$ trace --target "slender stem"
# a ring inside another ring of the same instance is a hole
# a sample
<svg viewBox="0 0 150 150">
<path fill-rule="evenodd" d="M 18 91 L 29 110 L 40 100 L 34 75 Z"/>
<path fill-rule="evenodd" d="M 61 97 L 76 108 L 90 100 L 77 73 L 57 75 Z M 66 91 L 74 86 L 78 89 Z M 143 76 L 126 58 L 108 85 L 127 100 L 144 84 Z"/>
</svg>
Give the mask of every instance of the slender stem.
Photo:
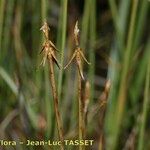
<svg viewBox="0 0 150 150">
<path fill-rule="evenodd" d="M 89 68 L 89 75 L 91 87 L 91 89 L 90 99 L 93 103 L 94 91 L 95 91 L 94 88 L 94 82 L 95 66 L 95 50 L 94 52 L 95 48 L 94 48 L 96 37 L 96 0 L 92 0 L 91 7 L 93 11 L 91 12 L 90 17 L 90 40 L 89 44 L 90 42 L 89 56 L 89 60 L 91 64 Z"/>
<path fill-rule="evenodd" d="M 61 119 L 59 109 L 58 98 L 57 91 L 55 83 L 54 71 L 53 64 L 54 66 L 53 61 L 53 59 L 51 58 L 49 59 L 50 73 L 50 78 L 51 82 L 49 83 L 51 83 L 52 91 L 54 102 L 54 108 L 56 117 L 57 125 L 58 129 L 57 127 L 58 130 L 59 138 L 63 143 L 63 138 L 64 140 L 63 135 L 63 131 Z M 61 146 L 61 150 L 65 149 L 63 148 L 63 144 L 59 145 Z"/>
<path fill-rule="evenodd" d="M 90 5 L 91 7 L 90 2 L 92 0 L 86 0 L 85 3 L 84 7 L 84 11 L 82 19 L 82 27 L 81 40 L 80 39 L 81 43 L 80 41 L 81 45 L 82 49 L 83 47 L 83 52 L 86 47 L 86 45 L 88 37 L 88 32 L 89 24 L 89 20 L 90 10 L 89 12 L 90 8 Z"/>
<path fill-rule="evenodd" d="M 0 0 L 0 50 L 1 48 L 2 38 L 3 24 L 4 18 L 4 14 L 5 2 L 7 1 L 3 0 Z"/>
<path fill-rule="evenodd" d="M 138 145 L 138 150 L 142 150 L 144 145 L 144 134 L 146 122 L 148 109 L 149 108 L 150 92 L 149 93 L 150 89 L 150 69 L 149 64 L 150 66 L 150 60 L 149 63 L 147 66 L 148 66 L 147 69 L 145 84 L 144 97 L 143 110 L 141 118 L 141 122 L 140 131 Z"/>
<path fill-rule="evenodd" d="M 62 0 L 63 7 L 62 11 L 63 15 L 62 20 L 62 35 L 61 39 L 62 37 L 61 46 L 61 59 L 60 57 L 61 66 L 62 66 L 63 66 L 64 60 L 64 51 L 65 47 L 66 35 L 66 28 L 67 24 L 66 26 L 67 22 L 67 8 L 68 0 Z M 58 98 L 60 99 L 62 88 L 62 83 L 63 71 L 63 67 L 62 67 L 61 68 L 59 73 L 58 86 Z"/>
<path fill-rule="evenodd" d="M 115 1 L 116 0 L 109 0 L 109 3 L 112 15 L 114 25 L 117 36 L 117 40 L 119 48 L 120 49 L 124 48 L 123 35 L 123 33 L 121 31 L 118 20 L 118 16 L 117 5 Z"/>
<path fill-rule="evenodd" d="M 3 35 L 5 35 L 5 39 L 4 37 L 3 40 L 2 45 L 3 53 L 1 53 L 1 55 L 4 59 L 8 51 L 10 39 L 12 37 L 10 36 L 11 30 L 11 23 L 14 9 L 14 5 L 15 1 L 13 0 L 12 1 L 8 1 L 7 6 L 7 10 L 5 14 L 5 19 L 4 24 L 5 24 L 3 28 Z"/>
<path fill-rule="evenodd" d="M 134 32 L 134 28 L 136 17 L 137 8 L 138 4 L 138 0 L 133 0 L 133 4 L 131 16 L 130 26 L 128 36 L 127 46 L 125 50 L 125 54 L 123 62 L 123 67 L 121 68 L 123 68 L 121 76 L 120 87 L 118 97 L 118 102 L 116 112 L 116 123 L 115 130 L 116 128 L 114 139 L 114 143 L 113 141 L 114 147 L 112 149 L 114 148 L 115 149 L 117 144 L 118 136 L 119 136 L 120 128 L 121 123 L 123 114 L 124 112 L 126 100 L 127 84 L 128 73 L 130 61 L 131 57 L 130 56 L 132 49 L 132 43 Z"/>
<path fill-rule="evenodd" d="M 109 3 L 112 15 L 113 20 L 115 25 L 116 25 L 118 19 L 118 15 L 117 6 L 115 0 L 109 0 Z M 117 28 L 117 27 L 116 26 L 116 28 Z"/>
<path fill-rule="evenodd" d="M 133 49 L 132 52 L 133 50 L 132 55 L 133 55 L 137 48 L 139 43 L 140 43 L 140 41 L 142 37 L 142 32 L 143 34 L 142 30 L 144 30 L 144 26 L 146 22 L 147 21 L 145 21 L 148 14 L 149 6 L 149 1 L 145 0 L 143 0 L 141 4 L 140 8 L 139 12 L 140 11 L 138 20 L 136 25 L 135 36 L 133 45 Z"/>
<path fill-rule="evenodd" d="M 78 130 L 79 134 L 79 140 L 83 140 L 83 128 L 84 128 L 83 124 L 84 126 L 83 121 L 83 110 L 81 98 L 81 78 L 79 70 L 78 71 L 78 110 L 79 108 L 78 115 L 78 120 L 79 118 L 78 122 L 78 126 L 79 132 Z M 80 144 L 79 146 L 79 150 L 83 150 L 83 148 Z"/>
<path fill-rule="evenodd" d="M 60 43 L 59 41 L 57 41 L 57 44 L 61 43 L 60 44 L 60 46 L 58 45 L 58 49 L 60 47 L 60 53 L 61 51 L 60 55 L 61 53 L 60 59 L 60 63 L 61 67 L 58 75 L 58 97 L 59 101 L 61 99 L 62 87 L 63 71 L 64 56 L 64 52 L 66 39 L 66 35 L 67 21 L 67 10 L 68 0 L 61 0 L 61 6 L 62 6 L 60 17 L 63 17 L 61 18 L 63 19 L 59 18 L 59 22 L 60 24 L 62 23 L 61 27 L 62 26 L 61 30 L 59 27 L 59 31 L 63 31 L 58 34 L 59 35 L 57 39 L 58 40 L 60 40 L 61 39 Z"/>
<path fill-rule="evenodd" d="M 46 137 L 48 138 L 50 137 L 51 121 L 51 117 L 52 113 L 51 109 L 52 111 L 51 105 L 51 101 L 49 101 L 49 96 L 52 96 L 50 95 L 49 94 L 49 88 L 50 88 L 48 84 L 49 83 L 48 72 L 48 68 L 47 64 L 44 68 L 44 72 L 45 86 L 45 100 L 46 114 L 47 126 Z M 42 23 L 46 21 L 47 15 L 47 4 L 46 6 L 47 0 L 41 0 L 41 9 Z M 44 39 L 44 35 L 43 34 L 41 41 L 42 43 Z"/>
<path fill-rule="evenodd" d="M 42 23 L 47 20 L 44 19 L 46 19 L 47 13 L 46 0 L 41 0 L 41 11 L 42 19 Z"/>
</svg>

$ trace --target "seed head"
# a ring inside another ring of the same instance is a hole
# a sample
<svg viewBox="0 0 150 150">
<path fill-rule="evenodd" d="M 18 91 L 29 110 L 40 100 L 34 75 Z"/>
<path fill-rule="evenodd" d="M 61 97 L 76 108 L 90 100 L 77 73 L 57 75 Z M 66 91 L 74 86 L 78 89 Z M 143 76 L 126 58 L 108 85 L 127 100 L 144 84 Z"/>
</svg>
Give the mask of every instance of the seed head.
<svg viewBox="0 0 150 150">
<path fill-rule="evenodd" d="M 78 21 L 77 21 L 74 28 L 74 34 L 76 46 L 76 48 L 70 60 L 66 66 L 63 68 L 65 69 L 69 66 L 74 59 L 76 60 L 76 62 L 78 69 L 80 75 L 83 80 L 84 80 L 83 72 L 82 67 L 82 59 L 88 64 L 90 64 L 90 62 L 88 62 L 88 61 L 84 55 L 81 48 L 80 49 L 79 42 L 78 38 L 79 34 Z"/>
<path fill-rule="evenodd" d="M 50 29 L 47 23 L 48 22 L 44 22 L 43 26 L 40 28 L 41 32 L 42 30 L 44 34 L 47 39 L 48 39 L 48 33 Z"/>
</svg>

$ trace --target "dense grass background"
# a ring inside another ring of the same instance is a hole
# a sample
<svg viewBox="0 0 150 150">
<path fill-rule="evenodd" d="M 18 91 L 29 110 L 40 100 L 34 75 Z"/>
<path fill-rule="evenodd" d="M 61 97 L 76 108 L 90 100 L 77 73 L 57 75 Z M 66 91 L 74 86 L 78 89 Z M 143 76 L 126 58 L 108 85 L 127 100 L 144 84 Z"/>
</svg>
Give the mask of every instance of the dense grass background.
<svg viewBox="0 0 150 150">
<path fill-rule="evenodd" d="M 85 77 L 90 83 L 90 102 L 88 107 L 87 126 L 87 139 L 94 139 L 95 141 L 91 150 L 104 148 L 109 150 L 122 149 L 126 150 L 131 149 L 146 150 L 150 149 L 150 145 L 149 141 L 150 135 L 149 120 L 150 110 L 150 48 L 149 15 L 150 11 L 149 7 L 150 3 L 148 0 L 96 0 L 84 0 L 86 1 L 72 0 L 0 0 L 0 139 L 8 139 L 15 140 L 20 139 L 24 140 L 29 139 L 58 139 L 56 129 L 52 95 L 49 83 L 49 73 L 48 66 L 39 68 L 41 57 L 39 53 L 41 49 L 43 40 L 43 36 L 39 30 L 46 19 L 50 27 L 50 38 L 56 45 L 59 50 L 57 56 L 62 66 L 64 66 L 74 51 L 74 42 L 73 31 L 76 20 L 79 20 L 80 36 L 80 44 L 92 65 L 88 66 L 84 64 L 84 73 Z M 76 68 L 73 64 L 69 69 L 65 71 L 56 67 L 56 77 L 60 106 L 64 129 L 65 138 L 78 139 L 77 130 L 77 83 Z M 109 93 L 108 102 L 105 106 L 101 107 L 102 100 L 101 97 L 105 83 L 108 78 L 111 82 L 111 88 Z M 26 149 L 24 145 L 16 148 L 10 147 L 5 147 L 5 149 Z M 38 149 L 49 149 L 46 146 Z M 83 92 L 84 90 L 85 82 L 83 82 Z M 36 149 L 33 147 L 27 147 L 30 149 Z M 69 148 L 75 149 L 73 146 Z"/>
</svg>

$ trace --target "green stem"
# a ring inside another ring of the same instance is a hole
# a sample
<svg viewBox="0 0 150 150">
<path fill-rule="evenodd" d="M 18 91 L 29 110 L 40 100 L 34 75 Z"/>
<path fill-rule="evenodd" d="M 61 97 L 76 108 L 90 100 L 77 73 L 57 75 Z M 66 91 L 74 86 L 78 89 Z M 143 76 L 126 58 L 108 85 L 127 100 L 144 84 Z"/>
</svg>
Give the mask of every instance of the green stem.
<svg viewBox="0 0 150 150">
<path fill-rule="evenodd" d="M 142 33 L 144 32 L 141 32 L 145 29 L 143 28 L 146 22 L 147 21 L 145 21 L 148 14 L 149 5 L 149 1 L 145 0 L 143 0 L 139 11 L 140 11 L 139 16 L 137 23 L 136 29 L 135 32 L 135 37 L 133 45 L 132 55 L 133 57 L 134 52 L 136 52 L 139 45 L 140 41 L 142 37 Z"/>
<path fill-rule="evenodd" d="M 81 41 L 81 46 L 83 50 L 85 50 L 88 37 L 88 30 L 89 26 L 90 10 L 89 12 L 90 8 L 91 0 L 86 0 L 85 2 L 84 11 L 82 19 L 82 26 Z"/>
<path fill-rule="evenodd" d="M 3 39 L 2 46 L 3 52 L 1 54 L 4 59 L 8 51 L 9 45 L 10 47 L 9 43 L 10 45 L 10 41 L 11 35 L 10 37 L 11 29 L 11 24 L 13 13 L 14 4 L 14 0 L 10 0 L 12 1 L 8 1 L 7 4 L 7 10 L 5 14 L 5 21 L 4 25 L 5 24 L 3 28 L 3 35 L 5 35 Z"/>
<path fill-rule="evenodd" d="M 94 82 L 95 66 L 95 50 L 94 52 L 95 48 L 96 34 L 96 0 L 92 0 L 91 3 L 91 9 L 93 10 L 90 15 L 90 45 L 89 56 L 89 60 L 91 64 L 89 68 L 89 75 L 91 88 L 90 101 L 93 101 L 94 93 Z"/>
<path fill-rule="evenodd" d="M 45 21 L 46 21 L 47 15 L 47 11 L 46 0 L 41 0 L 41 11 L 42 23 Z"/>
<path fill-rule="evenodd" d="M 123 47 L 124 48 L 123 34 L 122 33 L 120 29 L 121 27 L 120 28 L 118 20 L 119 14 L 118 16 L 117 6 L 115 0 L 109 0 L 109 3 L 112 15 L 114 25 L 117 37 L 117 40 L 120 51 Z"/>
<path fill-rule="evenodd" d="M 58 99 L 60 100 L 62 89 L 62 85 L 63 71 L 64 56 L 65 43 L 66 41 L 66 30 L 67 26 L 66 28 L 67 24 L 67 10 L 68 0 L 62 0 L 62 2 L 63 6 L 62 11 L 61 13 L 63 14 L 62 19 L 62 36 L 61 40 L 62 38 L 61 43 L 61 59 L 60 57 L 61 64 L 61 68 L 59 72 L 58 85 Z"/>
<path fill-rule="evenodd" d="M 48 82 L 49 84 L 48 70 L 48 68 L 47 64 L 44 68 L 44 72 L 45 86 L 45 99 L 46 115 L 47 124 L 46 137 L 48 138 L 50 137 L 51 121 L 51 116 L 52 114 L 51 109 L 52 111 L 51 102 L 49 96 L 50 96 L 49 91 L 50 88 Z M 42 22 L 43 24 L 46 20 L 47 16 L 47 4 L 46 6 L 47 0 L 41 0 L 41 10 Z M 43 35 L 42 38 L 42 42 L 44 38 L 44 37 Z"/>
<path fill-rule="evenodd" d="M 117 6 L 115 0 L 109 0 L 109 3 L 112 15 L 113 20 L 115 25 L 117 25 L 118 15 Z"/>
<path fill-rule="evenodd" d="M 125 108 L 127 89 L 127 84 L 129 65 L 131 61 L 130 59 L 131 59 L 130 55 L 132 50 L 132 42 L 134 34 L 134 29 L 136 17 L 137 8 L 138 4 L 138 0 L 133 0 L 133 5 L 132 9 L 130 25 L 129 24 L 129 28 L 130 26 L 127 40 L 127 46 L 125 50 L 125 54 L 124 58 L 123 63 L 122 69 L 123 68 L 121 76 L 120 87 L 118 97 L 118 102 L 116 112 L 116 119 L 115 128 L 116 130 L 115 129 L 114 143 L 113 141 L 114 147 L 113 146 L 114 150 L 116 147 L 119 135 L 120 129 L 121 124 L 124 110 Z"/>
<path fill-rule="evenodd" d="M 150 66 L 149 68 L 150 64 L 150 60 L 147 66 L 147 70 L 145 83 L 144 98 L 143 106 L 143 110 L 141 118 L 141 123 L 139 136 L 138 145 L 138 150 L 143 150 L 144 146 L 144 135 L 146 123 L 147 115 L 149 106 L 150 94 Z"/>
<path fill-rule="evenodd" d="M 1 50 L 2 36 L 3 26 L 4 16 L 4 12 L 5 4 L 6 0 L 0 0 L 0 48 Z"/>
</svg>

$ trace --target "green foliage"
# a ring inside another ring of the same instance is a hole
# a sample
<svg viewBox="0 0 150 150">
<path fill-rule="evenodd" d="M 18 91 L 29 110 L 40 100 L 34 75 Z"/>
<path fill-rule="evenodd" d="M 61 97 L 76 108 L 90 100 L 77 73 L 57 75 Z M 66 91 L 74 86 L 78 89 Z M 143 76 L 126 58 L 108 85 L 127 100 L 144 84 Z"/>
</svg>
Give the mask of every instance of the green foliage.
<svg viewBox="0 0 150 150">
<path fill-rule="evenodd" d="M 64 129 L 64 137 L 70 139 L 77 139 L 78 114 L 77 95 L 77 69 L 75 65 L 66 71 L 62 70 L 64 65 L 70 57 L 74 50 L 75 45 L 73 33 L 75 22 L 79 20 L 80 36 L 80 45 L 91 64 L 88 66 L 83 64 L 85 78 L 90 82 L 90 102 L 88 108 L 86 132 L 88 138 L 94 137 L 96 148 L 99 144 L 99 138 L 103 135 L 105 142 L 105 147 L 112 150 L 130 147 L 141 150 L 150 149 L 148 142 L 150 131 L 148 124 L 150 88 L 149 86 L 150 80 L 149 62 L 150 54 L 150 45 L 148 24 L 149 0 L 122 0 L 118 1 L 112 0 L 105 1 L 87 0 L 80 2 L 64 0 L 42 0 L 38 1 L 34 0 L 29 1 L 21 0 L 0 0 L 0 115 L 0 130 L 4 125 L 3 133 L 0 137 L 2 138 L 15 139 L 14 134 L 22 140 L 29 138 L 38 139 L 57 139 L 54 109 L 49 76 L 49 69 L 47 63 L 45 68 L 39 67 L 41 59 L 40 53 L 43 42 L 43 36 L 39 30 L 45 19 L 50 26 L 50 39 L 56 43 L 58 50 L 58 59 L 62 67 L 60 70 L 55 69 L 56 79 L 58 91 L 59 103 Z M 99 107 L 100 97 L 106 79 L 110 79 L 111 83 L 105 118 L 105 123 L 100 123 L 100 119 L 103 110 Z M 82 97 L 84 97 L 84 92 L 85 81 L 82 81 Z M 128 140 L 133 140 L 133 144 L 130 146 Z M 135 136 L 130 136 L 133 130 Z M 46 146 L 42 149 L 48 149 Z M 19 148 L 25 149 L 23 146 Z"/>
</svg>

